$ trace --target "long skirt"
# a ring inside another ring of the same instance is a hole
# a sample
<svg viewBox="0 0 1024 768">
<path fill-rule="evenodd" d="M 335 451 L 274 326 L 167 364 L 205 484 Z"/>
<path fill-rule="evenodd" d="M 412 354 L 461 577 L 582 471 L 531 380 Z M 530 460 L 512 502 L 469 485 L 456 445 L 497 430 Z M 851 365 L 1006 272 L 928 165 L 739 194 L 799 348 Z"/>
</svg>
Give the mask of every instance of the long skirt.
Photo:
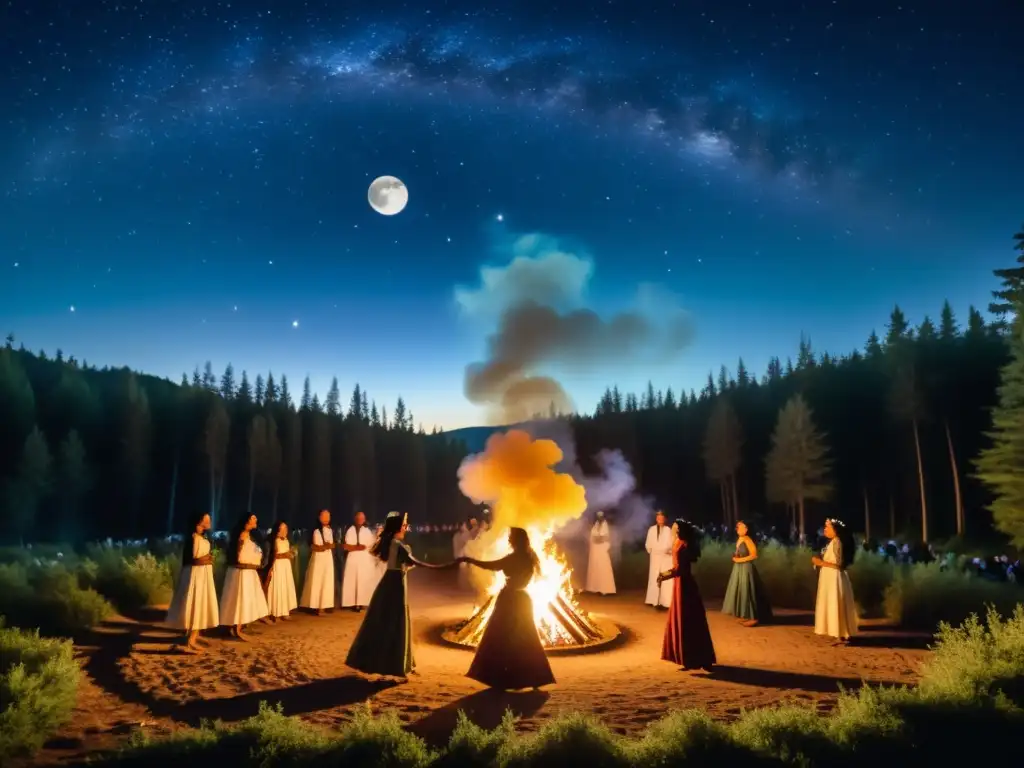
<svg viewBox="0 0 1024 768">
<path fill-rule="evenodd" d="M 845 640 L 856 634 L 858 627 L 857 611 L 851 582 L 846 570 L 841 571 L 835 568 L 823 567 L 819 573 L 819 581 L 816 599 L 815 622 L 815 633 Z"/>
<path fill-rule="evenodd" d="M 497 596 L 493 610 L 468 672 L 467 676 L 495 689 L 506 690 L 540 687 L 556 682 L 541 643 L 534 621 L 532 600 L 525 591 L 505 588 Z"/>
<path fill-rule="evenodd" d="M 762 623 L 769 622 L 772 618 L 772 608 L 765 587 L 753 562 L 734 563 L 724 598 L 721 613 L 743 619 L 754 620 Z"/>
<path fill-rule="evenodd" d="M 673 597 L 667 621 L 661 658 L 679 665 L 685 669 L 710 669 L 717 661 L 704 607 L 696 581 L 690 575 L 676 579 Z"/>
<path fill-rule="evenodd" d="M 220 604 L 220 624 L 227 626 L 246 625 L 268 616 L 268 607 L 265 594 L 257 571 L 252 569 L 243 569 L 227 567 Z"/>
<path fill-rule="evenodd" d="M 365 673 L 401 677 L 407 676 L 415 667 L 412 648 L 412 635 L 406 575 L 404 571 L 397 569 L 388 569 L 372 595 L 362 623 L 349 651 L 346 662 L 349 667 Z"/>
<path fill-rule="evenodd" d="M 266 585 L 266 592 L 269 615 L 276 617 L 286 617 L 297 607 L 296 591 L 291 561 L 287 559 L 275 559 L 269 573 L 269 579 Z"/>
<path fill-rule="evenodd" d="M 218 602 L 211 565 L 187 565 L 182 569 L 177 587 L 173 595 L 165 622 L 172 627 L 187 631 L 202 630 L 219 626 L 219 613 Z"/>
</svg>

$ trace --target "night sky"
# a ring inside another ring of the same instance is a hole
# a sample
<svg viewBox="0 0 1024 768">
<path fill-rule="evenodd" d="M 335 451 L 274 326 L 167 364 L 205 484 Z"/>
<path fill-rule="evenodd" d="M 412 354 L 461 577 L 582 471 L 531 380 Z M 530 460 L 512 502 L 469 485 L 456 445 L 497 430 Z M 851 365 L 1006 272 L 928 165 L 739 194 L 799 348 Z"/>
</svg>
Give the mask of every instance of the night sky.
<svg viewBox="0 0 1024 768">
<path fill-rule="evenodd" d="M 969 305 L 987 306 L 994 268 L 1013 261 L 1011 236 L 1024 216 L 1022 7 L 1018 0 L 737 2 L 426 2 L 365 14 L 338 0 L 202 2 L 6 0 L 0 18 L 0 333 L 11 331 L 28 347 L 177 378 L 203 364 L 287 376 L 296 395 L 307 373 L 322 398 L 335 374 L 346 394 L 357 380 L 390 411 L 401 393 L 427 429 L 481 423 L 487 415 L 465 399 L 466 364 L 484 359 L 501 311 L 531 298 L 560 312 L 588 307 L 603 319 L 634 309 L 650 320 L 650 339 L 633 346 L 590 339 L 600 349 L 574 355 L 557 349 L 533 357 L 529 372 L 558 375 L 579 409 L 590 411 L 606 384 L 700 389 L 709 370 L 742 358 L 760 376 L 770 355 L 793 355 L 802 331 L 819 351 L 848 352 L 883 324 L 897 301 L 915 323 L 949 299 L 962 319 Z M 379 175 L 395 175 L 409 187 L 409 206 L 397 216 L 379 215 L 367 203 L 367 186 Z M 676 330 L 682 316 L 693 330 L 661 343 Z"/>
</svg>

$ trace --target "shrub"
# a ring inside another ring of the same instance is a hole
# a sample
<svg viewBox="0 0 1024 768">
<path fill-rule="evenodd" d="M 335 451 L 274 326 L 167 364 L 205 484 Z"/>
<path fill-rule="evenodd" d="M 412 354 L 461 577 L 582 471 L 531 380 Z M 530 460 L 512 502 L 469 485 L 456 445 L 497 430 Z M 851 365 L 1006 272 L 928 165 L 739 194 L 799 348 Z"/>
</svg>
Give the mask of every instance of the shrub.
<svg viewBox="0 0 1024 768">
<path fill-rule="evenodd" d="M 28 567 L 17 564 L 0 565 L 0 615 L 4 615 L 13 626 L 25 628 L 37 628 L 45 636 L 79 636 L 114 613 L 111 605 L 95 591 L 81 586 L 76 575 L 60 565 L 35 565 Z"/>
<path fill-rule="evenodd" d="M 67 641 L 40 638 L 38 632 L 5 627 L 0 619 L 0 702 L 4 703 L 0 716 L 0 762 L 16 757 L 29 755 L 43 745 L 47 739 L 69 720 L 74 707 L 80 671 L 72 653 L 72 644 Z"/>
<path fill-rule="evenodd" d="M 96 590 L 111 600 L 122 612 L 133 612 L 146 606 L 166 604 L 170 601 L 173 588 L 172 569 L 168 559 L 160 560 L 148 552 L 128 552 L 127 557 L 120 548 L 104 547 L 94 549 L 91 554 L 97 558 L 95 576 L 90 576 L 94 581 Z"/>
<path fill-rule="evenodd" d="M 937 563 L 898 566 L 894 570 L 895 577 L 885 591 L 884 603 L 886 615 L 903 627 L 931 632 L 942 622 L 958 625 L 987 605 L 992 605 L 1003 614 L 1009 614 L 1017 603 L 1024 601 L 1024 588 L 1018 585 L 992 582 L 955 571 L 941 569 Z"/>
<path fill-rule="evenodd" d="M 308 762 L 384 766 L 491 766 L 512 767 L 585 765 L 589 768 L 683 765 L 789 765 L 940 764 L 975 756 L 980 743 L 989 754 L 1015 754 L 1024 717 L 1021 681 L 1024 677 L 1024 607 L 1019 607 L 1008 621 L 990 610 L 984 626 L 975 616 L 956 629 L 942 625 L 933 658 L 924 668 L 919 688 L 865 688 L 854 694 L 842 694 L 834 711 L 821 717 L 810 707 L 790 706 L 744 712 L 734 724 L 715 721 L 702 712 L 671 712 L 635 739 L 617 735 L 591 717 L 578 714 L 561 715 L 534 734 L 516 734 L 511 714 L 492 732 L 478 727 L 461 714 L 446 749 L 435 755 L 416 737 L 403 731 L 394 715 L 371 718 L 368 709 L 361 710 L 352 723 L 337 732 L 322 731 L 267 708 L 235 728 L 208 726 L 159 741 L 137 739 L 118 755 L 107 756 L 115 762 L 141 765 L 170 764 L 186 760 L 192 765 L 296 765 Z"/>
</svg>

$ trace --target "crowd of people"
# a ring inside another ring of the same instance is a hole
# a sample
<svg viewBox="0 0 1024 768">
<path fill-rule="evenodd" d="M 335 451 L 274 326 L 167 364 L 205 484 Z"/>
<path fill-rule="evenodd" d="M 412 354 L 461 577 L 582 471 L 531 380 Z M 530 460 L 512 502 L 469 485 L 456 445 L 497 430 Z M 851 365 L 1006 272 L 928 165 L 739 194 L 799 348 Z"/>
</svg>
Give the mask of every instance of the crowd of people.
<svg viewBox="0 0 1024 768">
<path fill-rule="evenodd" d="M 506 576 L 467 675 L 487 686 L 506 690 L 543 687 L 555 681 L 533 618 L 533 606 L 526 588 L 539 573 L 539 560 L 526 530 L 514 527 L 508 530 L 508 555 L 496 560 L 482 559 L 489 522 L 471 518 L 452 535 L 452 561 L 440 565 L 416 559 L 404 539 L 409 530 L 407 515 L 390 512 L 382 525 L 371 530 L 361 511 L 343 532 L 333 530 L 329 511 L 323 510 L 309 536 L 310 551 L 301 597 L 297 596 L 292 567 L 294 555 L 286 523 L 275 523 L 263 547 L 256 542 L 257 520 L 253 514 L 243 519 L 226 538 L 227 570 L 219 597 L 213 579 L 209 515 L 198 516 L 182 547 L 182 572 L 167 615 L 167 623 L 185 632 L 185 650 L 194 653 L 202 651 L 201 631 L 224 625 L 238 640 L 247 640 L 246 625 L 287 619 L 298 606 L 320 615 L 336 606 L 335 554 L 340 547 L 346 554 L 341 581 L 341 607 L 366 613 L 347 655 L 346 665 L 363 673 L 404 679 L 415 670 L 406 576 L 411 567 L 479 569 Z M 645 602 L 667 613 L 661 658 L 688 670 L 710 670 L 717 660 L 702 598 L 691 568 L 701 555 L 702 531 L 681 518 L 670 524 L 659 510 L 644 542 L 650 557 L 650 579 Z M 815 615 L 815 633 L 845 644 L 856 632 L 857 620 L 852 586 L 846 570 L 857 550 L 850 533 L 841 520 L 829 519 L 821 531 L 827 543 L 810 561 L 818 571 L 818 594 Z M 722 610 L 750 627 L 772 621 L 771 601 L 757 572 L 758 545 L 743 521 L 734 526 L 737 538 L 733 568 Z M 615 592 L 610 523 L 598 512 L 591 528 L 585 591 L 605 596 Z"/>
</svg>

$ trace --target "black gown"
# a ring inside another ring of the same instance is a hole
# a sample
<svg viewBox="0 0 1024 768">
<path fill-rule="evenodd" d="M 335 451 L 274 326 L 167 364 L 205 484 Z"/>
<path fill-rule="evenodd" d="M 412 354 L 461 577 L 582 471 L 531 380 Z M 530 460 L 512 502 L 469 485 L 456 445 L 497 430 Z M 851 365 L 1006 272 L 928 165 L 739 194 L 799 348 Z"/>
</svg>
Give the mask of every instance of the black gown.
<svg viewBox="0 0 1024 768">
<path fill-rule="evenodd" d="M 540 640 L 534 620 L 532 600 L 526 590 L 533 576 L 533 563 L 530 558 L 513 553 L 488 565 L 490 570 L 500 570 L 506 575 L 506 584 L 496 597 L 494 607 L 467 676 L 492 688 L 503 690 L 535 688 L 554 683 L 555 679 Z"/>
</svg>

